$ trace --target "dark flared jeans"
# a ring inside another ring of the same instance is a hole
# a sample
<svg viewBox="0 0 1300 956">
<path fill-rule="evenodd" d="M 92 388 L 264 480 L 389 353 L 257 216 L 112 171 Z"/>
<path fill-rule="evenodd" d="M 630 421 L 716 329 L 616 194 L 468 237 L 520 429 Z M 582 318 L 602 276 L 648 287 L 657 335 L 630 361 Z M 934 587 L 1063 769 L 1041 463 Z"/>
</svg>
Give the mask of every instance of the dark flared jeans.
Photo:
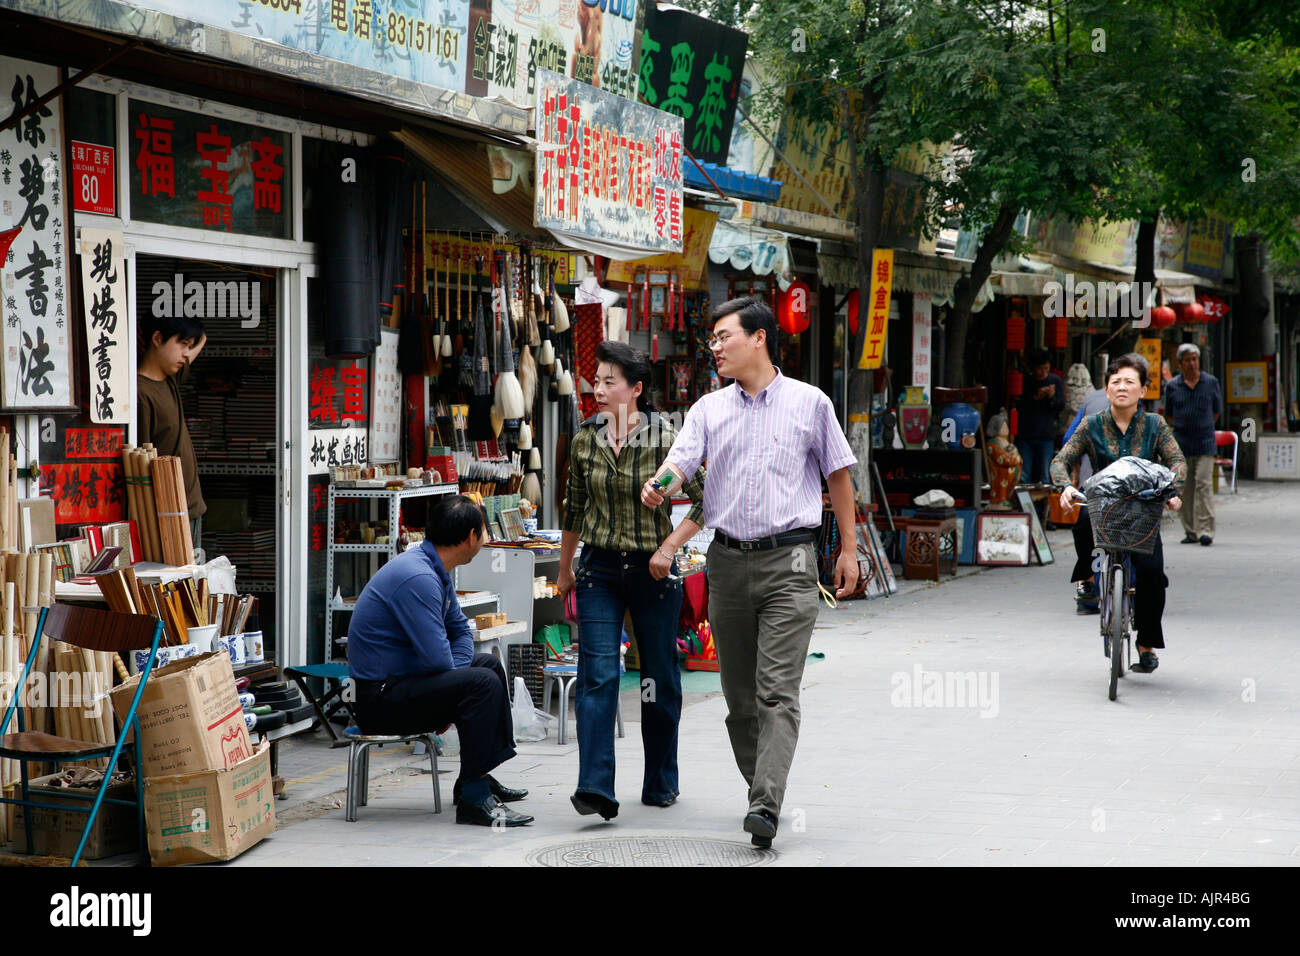
<svg viewBox="0 0 1300 956">
<path fill-rule="evenodd" d="M 576 574 L 577 604 L 580 628 L 576 709 L 579 767 L 577 791 L 597 794 L 615 800 L 614 736 L 620 679 L 620 650 L 625 613 L 631 614 L 640 663 L 641 724 L 644 753 L 642 800 L 657 804 L 678 796 L 677 742 L 682 700 L 681 680 L 676 645 L 682 590 L 680 581 L 652 579 L 648 569 L 652 553 L 610 551 L 585 544 Z"/>
<path fill-rule="evenodd" d="M 1155 534 L 1155 546 L 1152 555 L 1130 554 L 1135 580 L 1134 615 L 1138 636 L 1137 643 L 1144 647 L 1164 648 L 1162 620 L 1169 578 L 1164 574 L 1162 541 L 1159 526 Z M 1093 532 L 1088 508 L 1084 506 L 1072 531 L 1076 550 L 1076 561 L 1071 576 L 1071 582 L 1095 580 L 1096 562 L 1093 553 Z"/>
</svg>

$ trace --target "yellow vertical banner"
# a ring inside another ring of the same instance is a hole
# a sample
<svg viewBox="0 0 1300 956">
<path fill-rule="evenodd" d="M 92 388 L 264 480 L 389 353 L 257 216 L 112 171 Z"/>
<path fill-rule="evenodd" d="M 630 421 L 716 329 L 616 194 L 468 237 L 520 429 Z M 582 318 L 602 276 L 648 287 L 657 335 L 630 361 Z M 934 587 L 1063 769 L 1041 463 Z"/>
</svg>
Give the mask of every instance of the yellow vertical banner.
<svg viewBox="0 0 1300 956">
<path fill-rule="evenodd" d="M 1162 340 L 1158 338 L 1139 338 L 1135 348 L 1135 352 L 1145 358 L 1148 364 L 1148 384 L 1143 399 L 1148 400 L 1161 399 L 1162 389 Z"/>
<path fill-rule="evenodd" d="M 877 249 L 873 251 L 871 284 L 867 312 L 867 325 L 863 349 L 857 368 L 862 369 L 879 369 L 883 362 L 887 323 L 889 315 L 895 252 L 891 249 Z"/>
</svg>

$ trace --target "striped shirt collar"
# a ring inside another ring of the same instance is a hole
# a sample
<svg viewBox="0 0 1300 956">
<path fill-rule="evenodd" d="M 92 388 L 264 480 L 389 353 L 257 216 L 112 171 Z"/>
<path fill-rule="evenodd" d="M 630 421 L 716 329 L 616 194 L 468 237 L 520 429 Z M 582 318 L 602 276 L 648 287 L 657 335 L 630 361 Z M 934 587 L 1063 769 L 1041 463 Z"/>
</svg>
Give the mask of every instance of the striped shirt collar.
<svg viewBox="0 0 1300 956">
<path fill-rule="evenodd" d="M 746 405 L 755 402 L 761 402 L 765 406 L 770 406 L 775 399 L 782 385 L 784 378 L 779 368 L 775 368 L 776 373 L 772 381 L 759 392 L 757 396 L 752 396 L 737 382 L 732 382 L 741 403 Z"/>
</svg>

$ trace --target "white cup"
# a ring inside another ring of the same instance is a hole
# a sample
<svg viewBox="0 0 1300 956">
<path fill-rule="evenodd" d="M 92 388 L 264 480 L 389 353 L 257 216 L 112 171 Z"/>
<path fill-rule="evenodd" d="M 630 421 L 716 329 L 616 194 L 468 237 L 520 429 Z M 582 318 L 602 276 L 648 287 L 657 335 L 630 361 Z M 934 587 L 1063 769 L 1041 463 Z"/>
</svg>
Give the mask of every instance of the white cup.
<svg viewBox="0 0 1300 956">
<path fill-rule="evenodd" d="M 219 650 L 228 654 L 233 666 L 239 666 L 245 663 L 245 650 L 242 635 L 227 635 L 219 638 L 215 650 Z"/>
<path fill-rule="evenodd" d="M 214 651 L 214 643 L 218 635 L 219 625 L 215 624 L 199 627 L 187 628 L 189 645 L 198 647 L 197 654 L 205 654 Z"/>
<path fill-rule="evenodd" d="M 245 650 L 245 663 L 259 663 L 264 662 L 265 658 L 263 635 L 262 631 L 243 632 L 242 638 Z"/>
</svg>

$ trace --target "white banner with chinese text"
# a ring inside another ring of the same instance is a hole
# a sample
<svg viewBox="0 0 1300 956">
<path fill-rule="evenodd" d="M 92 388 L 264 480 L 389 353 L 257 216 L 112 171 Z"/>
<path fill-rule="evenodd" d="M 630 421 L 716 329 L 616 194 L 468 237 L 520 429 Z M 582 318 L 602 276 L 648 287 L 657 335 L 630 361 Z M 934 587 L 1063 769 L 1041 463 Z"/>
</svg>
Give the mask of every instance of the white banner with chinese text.
<svg viewBox="0 0 1300 956">
<path fill-rule="evenodd" d="M 131 338 L 126 309 L 127 297 L 123 236 L 120 231 L 84 228 L 80 232 L 81 271 L 90 380 L 89 391 L 89 409 L 92 422 L 99 424 L 129 424 L 131 420 L 129 397 L 131 362 Z"/>
</svg>

